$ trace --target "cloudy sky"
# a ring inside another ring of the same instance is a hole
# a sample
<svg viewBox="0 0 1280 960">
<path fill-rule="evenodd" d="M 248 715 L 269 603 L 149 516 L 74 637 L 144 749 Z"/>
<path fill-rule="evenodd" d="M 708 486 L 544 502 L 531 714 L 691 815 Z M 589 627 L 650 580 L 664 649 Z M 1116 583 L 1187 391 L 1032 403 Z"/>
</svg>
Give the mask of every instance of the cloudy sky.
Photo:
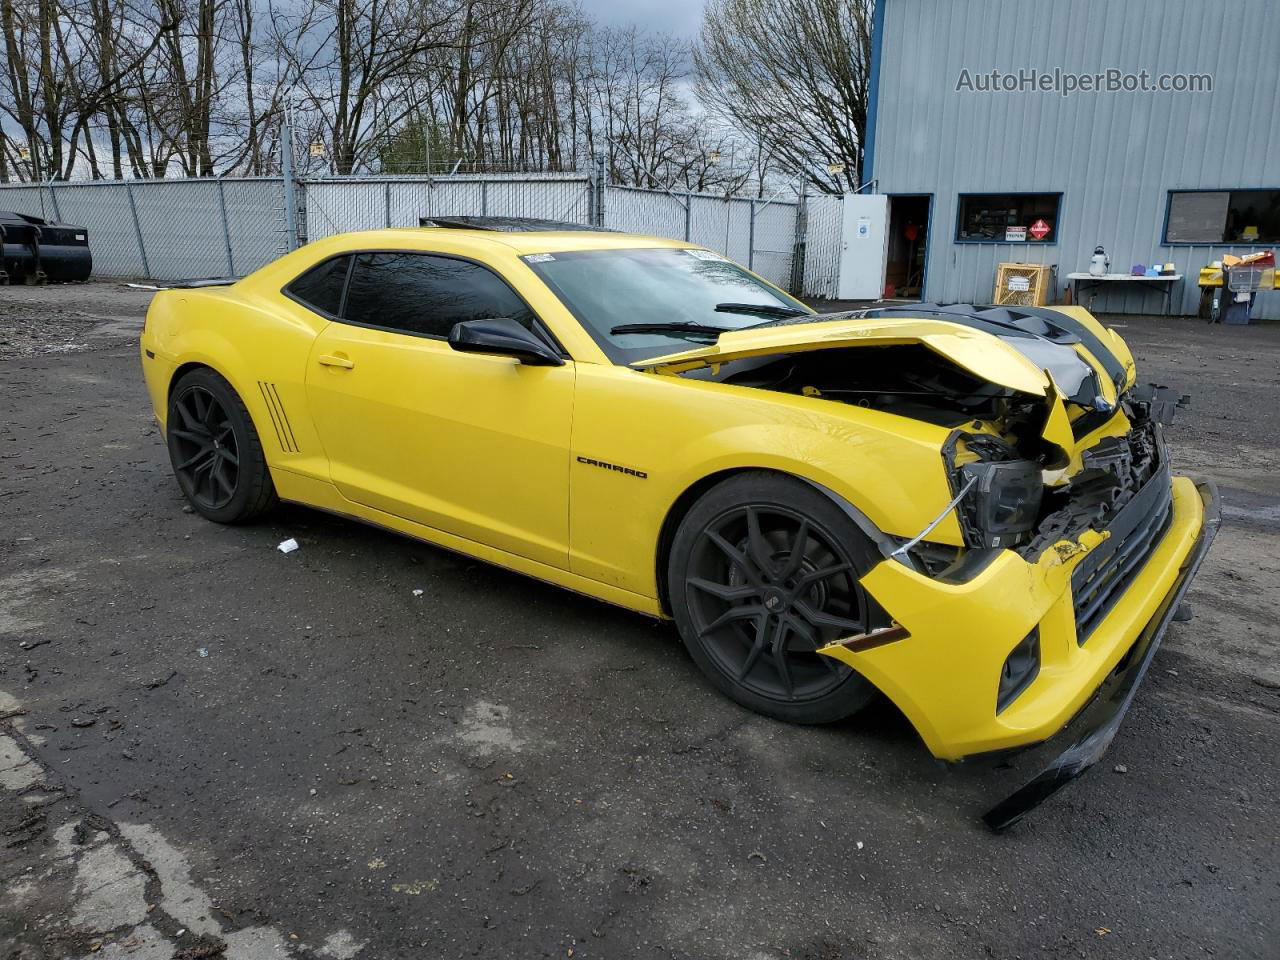
<svg viewBox="0 0 1280 960">
<path fill-rule="evenodd" d="M 611 26 L 626 26 L 634 24 L 646 29 L 674 34 L 689 39 L 694 39 L 700 26 L 704 0 L 582 0 L 582 6 L 587 14 L 601 24 Z"/>
</svg>

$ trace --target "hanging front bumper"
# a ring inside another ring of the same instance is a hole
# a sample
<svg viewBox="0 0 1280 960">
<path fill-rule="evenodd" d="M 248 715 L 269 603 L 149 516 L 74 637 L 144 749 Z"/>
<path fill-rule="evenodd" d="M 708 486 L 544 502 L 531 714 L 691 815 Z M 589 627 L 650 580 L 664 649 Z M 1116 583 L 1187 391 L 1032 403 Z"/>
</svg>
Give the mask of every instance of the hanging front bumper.
<svg viewBox="0 0 1280 960">
<path fill-rule="evenodd" d="M 992 810 L 985 819 L 996 829 L 1003 829 L 1095 762 L 1112 739 L 1167 626 L 1212 542 L 1220 520 L 1215 487 L 1161 471 L 1104 532 L 1086 531 L 1077 541 L 1059 543 L 1031 563 L 1006 549 L 966 580 L 949 582 L 921 574 L 893 561 L 883 561 L 861 580 L 894 621 L 894 630 L 837 641 L 820 650 L 856 669 L 901 708 L 935 757 L 956 760 L 1067 741 L 1069 745 L 1044 772 Z M 1007 664 L 1034 660 L 1017 684 L 1001 683 Z"/>
<path fill-rule="evenodd" d="M 1207 480 L 1195 484 L 1204 507 L 1204 520 L 1199 538 L 1181 566 L 1177 580 L 1124 659 L 1099 687 L 1094 697 L 1059 734 L 1071 744 L 1043 770 L 1018 790 L 995 805 L 983 815 L 983 820 L 991 829 L 1000 832 L 1016 823 L 1029 811 L 1098 762 L 1109 746 L 1130 706 L 1169 625 L 1207 553 L 1220 525 L 1220 509 L 1215 485 Z"/>
</svg>

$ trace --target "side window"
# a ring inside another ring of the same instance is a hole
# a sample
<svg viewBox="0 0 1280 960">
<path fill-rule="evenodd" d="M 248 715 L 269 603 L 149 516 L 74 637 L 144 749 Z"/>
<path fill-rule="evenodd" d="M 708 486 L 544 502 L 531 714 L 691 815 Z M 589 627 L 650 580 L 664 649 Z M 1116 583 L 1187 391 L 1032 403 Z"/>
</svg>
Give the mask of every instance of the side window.
<svg viewBox="0 0 1280 960">
<path fill-rule="evenodd" d="M 341 307 L 343 290 L 352 257 L 348 255 L 336 257 L 318 265 L 300 276 L 286 287 L 286 291 L 294 298 L 317 312 L 330 316 L 338 316 Z"/>
<path fill-rule="evenodd" d="M 495 273 L 480 265 L 452 258 L 427 254 L 394 252 L 357 254 L 343 318 L 352 322 L 399 330 L 419 335 L 446 338 L 456 323 L 468 320 L 506 317 L 532 328 L 534 318 L 528 307 Z"/>
</svg>

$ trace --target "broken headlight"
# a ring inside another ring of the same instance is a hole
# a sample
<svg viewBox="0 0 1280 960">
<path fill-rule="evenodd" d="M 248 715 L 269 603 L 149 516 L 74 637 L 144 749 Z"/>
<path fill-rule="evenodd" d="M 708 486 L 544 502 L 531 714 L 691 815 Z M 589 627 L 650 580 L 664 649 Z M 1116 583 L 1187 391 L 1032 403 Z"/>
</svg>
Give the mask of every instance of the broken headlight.
<svg viewBox="0 0 1280 960">
<path fill-rule="evenodd" d="M 1010 548 L 1026 540 L 1038 521 L 1043 493 L 1042 468 L 1037 462 L 1024 460 L 979 461 L 966 464 L 959 469 L 962 484 L 975 481 L 967 494 L 957 506 L 968 544 L 977 548 Z"/>
</svg>

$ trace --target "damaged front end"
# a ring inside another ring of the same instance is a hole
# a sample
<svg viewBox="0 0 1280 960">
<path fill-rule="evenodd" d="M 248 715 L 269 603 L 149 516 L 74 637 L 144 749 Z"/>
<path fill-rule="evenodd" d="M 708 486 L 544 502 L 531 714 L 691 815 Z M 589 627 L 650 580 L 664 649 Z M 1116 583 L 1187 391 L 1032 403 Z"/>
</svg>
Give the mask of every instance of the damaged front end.
<svg viewBox="0 0 1280 960">
<path fill-rule="evenodd" d="M 1111 743 L 1162 640 L 1169 623 L 1175 618 L 1191 583 L 1208 553 L 1220 525 L 1220 516 L 1216 487 L 1206 480 L 1195 485 L 1202 511 L 1199 535 L 1179 565 L 1173 587 L 1161 598 L 1158 608 L 1142 628 L 1133 643 L 1083 707 L 1072 718 L 1058 736 L 1068 744 L 1045 767 L 1022 786 L 984 812 L 982 819 L 994 832 L 1002 832 L 1017 823 L 1030 811 L 1099 761 Z"/>
<path fill-rule="evenodd" d="M 1001 830 L 1098 759 L 1109 741 L 1217 527 L 1213 487 L 1172 475 L 1162 432 L 1185 397 L 1164 386 L 1137 384 L 1132 358 L 1121 340 L 1080 310 L 985 310 L 926 307 L 867 311 L 842 318 L 804 318 L 722 336 L 716 345 L 644 363 L 656 371 L 826 401 L 906 418 L 940 428 L 940 465 L 952 493 L 931 521 L 912 530 L 891 530 L 880 540 L 885 559 L 862 576 L 861 583 L 893 620 L 889 627 L 828 645 L 820 650 L 857 670 L 902 708 L 934 755 L 949 760 L 1034 746 L 1061 736 L 1073 744 L 1039 776 L 988 813 L 987 823 Z"/>
<path fill-rule="evenodd" d="M 1123 417 L 1127 430 L 1103 436 L 1078 454 L 1077 470 L 1059 484 L 1035 491 L 1025 462 L 1008 458 L 1009 451 L 957 434 L 950 450 L 977 450 L 979 459 L 966 463 L 949 462 L 953 485 L 981 478 L 972 495 L 956 505 L 966 539 L 977 551 L 1004 546 L 1034 564 L 1049 550 L 1070 569 L 1070 599 L 1075 644 L 1084 648 L 1125 594 L 1168 532 L 1175 516 L 1173 478 L 1162 430 L 1187 398 L 1164 386 L 1146 383 L 1123 394 L 1116 417 Z M 1028 782 L 985 812 L 982 820 L 995 831 L 1002 832 L 1101 758 L 1114 736 L 1159 645 L 1215 535 L 1219 521 L 1216 491 L 1210 482 L 1196 485 L 1202 516 L 1198 537 L 1178 565 L 1176 580 L 1113 669 L 1055 739 L 1066 739 L 1069 745 Z M 1038 628 L 1011 652 L 1002 669 L 997 700 L 997 714 L 1030 687 L 1041 667 Z"/>
<path fill-rule="evenodd" d="M 1122 393 L 1114 413 L 1073 451 L 1060 450 L 1068 469 L 1052 470 L 1043 449 L 1037 459 L 1027 455 L 1029 448 L 987 431 L 954 430 L 942 450 L 955 499 L 949 504 L 961 528 L 965 546 L 958 549 L 929 543 L 920 536 L 904 542 L 894 555 L 943 585 L 969 584 L 1004 551 L 1016 554 L 1033 571 L 1057 568 L 1068 572 L 1069 627 L 1062 615 L 1048 616 L 1085 656 L 1096 633 L 1125 598 L 1174 527 L 1178 493 L 1163 438 L 1163 428 L 1186 398 L 1166 387 L 1148 383 Z M 1182 539 L 1194 532 L 1189 547 L 1175 554 L 1174 582 L 1153 592 L 1159 606 L 1098 644 L 1120 655 L 1082 705 L 1073 705 L 1052 740 L 1068 740 L 1068 746 L 1026 784 L 982 815 L 989 828 L 1001 832 L 1099 760 L 1113 738 L 1164 635 L 1219 526 L 1217 499 L 1212 483 L 1196 484 L 1192 506 L 1183 480 Z M 1045 623 L 1039 622 L 1010 648 L 999 672 L 993 712 L 998 719 L 1022 697 L 1036 695 L 1034 686 L 1044 665 Z M 1021 746 L 1033 746 L 1046 740 L 1038 735 Z M 1087 418 L 1088 411 L 1074 410 L 1076 420 Z"/>
<path fill-rule="evenodd" d="M 919 536 L 904 542 L 890 557 L 929 579 L 936 588 L 901 590 L 887 562 L 862 581 L 895 617 L 895 640 L 911 636 L 934 644 L 939 673 L 961 685 L 968 663 L 953 652 L 985 620 L 992 654 L 1003 653 L 986 722 L 970 704 L 935 725 L 971 724 L 958 738 L 952 729 L 942 734 L 952 759 L 1062 742 L 1066 745 L 1029 781 L 982 814 L 985 824 L 1000 833 L 1100 759 L 1115 735 L 1161 641 L 1214 538 L 1220 521 L 1214 485 L 1172 477 L 1162 429 L 1181 399 L 1164 387 L 1144 386 L 1125 392 L 1116 412 L 1125 429 L 1102 437 L 1078 454 L 1075 472 L 1060 475 L 1021 455 L 1015 445 L 983 433 L 953 432 L 943 450 L 955 498 L 949 506 L 962 528 L 964 547 L 931 543 Z M 823 651 L 863 671 L 876 652 L 859 636 Z M 937 592 L 955 597 L 951 627 L 944 618 L 913 615 L 927 603 L 937 602 Z M 978 587 L 989 596 L 990 607 L 970 603 L 968 616 L 959 599 Z M 983 670 L 973 672 L 978 690 L 997 659 L 989 654 Z"/>
<path fill-rule="evenodd" d="M 1109 427 L 1117 432 L 1101 437 L 1073 457 L 1076 462 L 1073 472 L 1051 469 L 1042 458 L 1033 458 L 1002 437 L 954 430 L 943 447 L 943 461 L 953 490 L 971 490 L 956 503 L 956 515 L 967 550 L 1011 549 L 1032 562 L 1048 549 L 1064 542 L 1077 541 L 1085 531 L 1107 529 L 1126 506 L 1146 489 L 1159 502 L 1152 505 L 1167 514 L 1170 473 L 1161 435 L 1163 424 L 1139 413 L 1125 398 Z"/>
</svg>

